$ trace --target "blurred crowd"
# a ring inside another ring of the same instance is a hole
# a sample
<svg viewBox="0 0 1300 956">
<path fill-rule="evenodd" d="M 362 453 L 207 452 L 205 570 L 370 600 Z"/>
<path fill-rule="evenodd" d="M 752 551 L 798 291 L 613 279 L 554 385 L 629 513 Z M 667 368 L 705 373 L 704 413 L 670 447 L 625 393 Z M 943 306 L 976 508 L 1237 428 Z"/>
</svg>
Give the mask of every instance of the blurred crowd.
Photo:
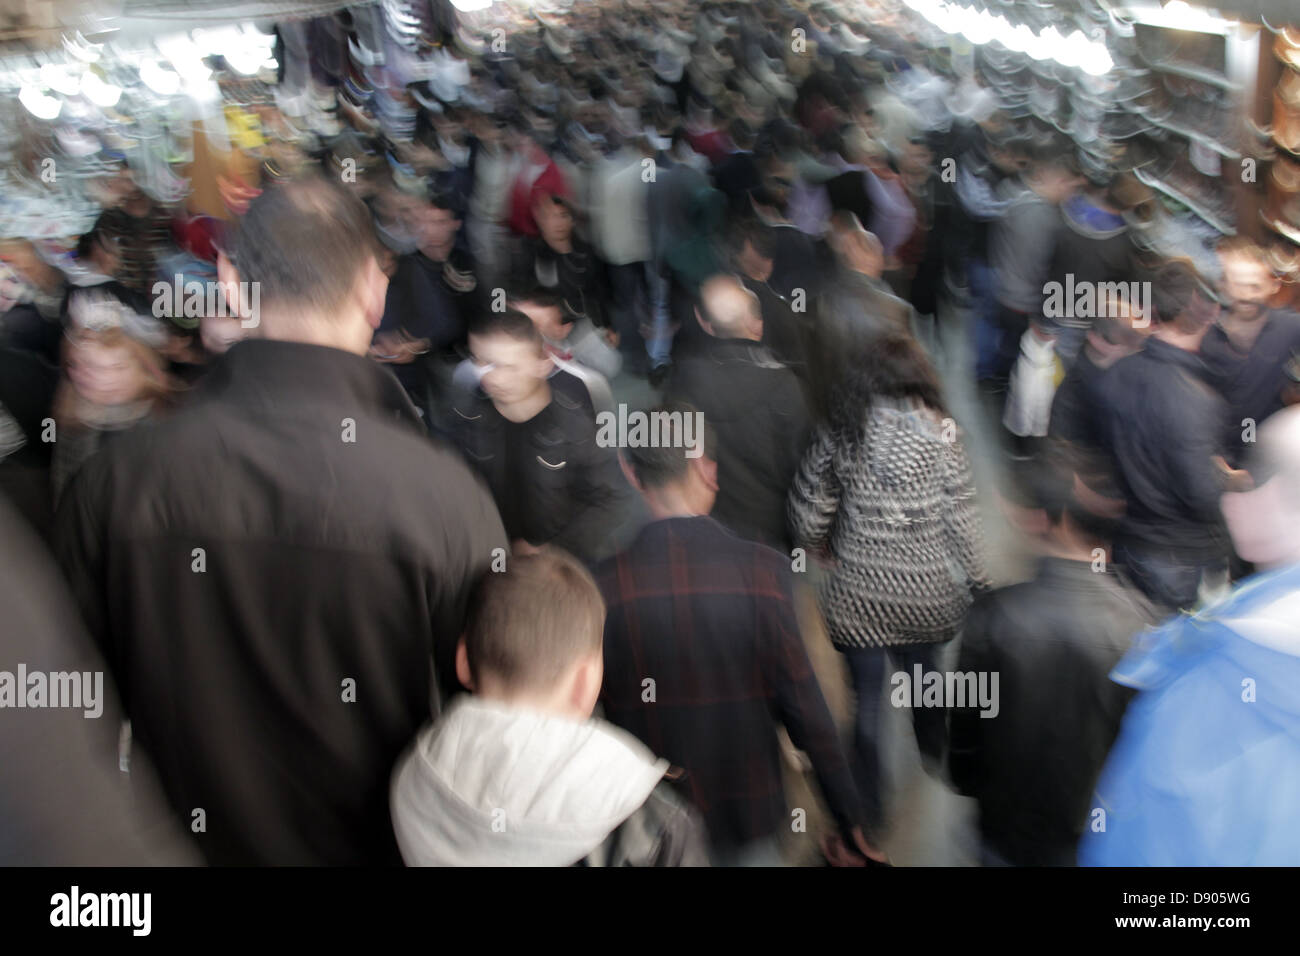
<svg viewBox="0 0 1300 956">
<path fill-rule="evenodd" d="M 1001 113 L 993 95 L 866 7 L 762 1 L 574 6 L 563 33 L 472 59 L 397 94 L 417 117 L 409 143 L 311 74 L 306 98 L 331 103 L 341 131 L 313 151 L 299 146 L 220 220 L 158 202 L 120 169 L 108 207 L 65 259 L 28 240 L 4 240 L 0 327 L 0 490 L 26 522 L 4 515 L 6 636 L 0 666 L 80 660 L 109 674 L 116 699 L 95 729 L 32 711 L 0 713 L 10 824 L 0 846 L 5 862 L 508 865 L 782 865 L 802 820 L 786 799 L 790 766 L 811 777 L 825 812 L 817 849 L 833 865 L 882 864 L 897 815 L 882 749 L 885 707 L 908 706 L 926 772 L 977 802 L 981 861 L 987 865 L 1295 863 L 1300 860 L 1300 628 L 1300 322 L 1266 252 L 1243 237 L 1222 243 L 1211 270 L 1140 242 L 1156 198 L 1130 174 L 1082 167 L 1069 143 Z M 838 727 L 805 643 L 830 638 L 853 691 L 850 727 Z M 1038 563 L 1024 582 L 988 546 L 990 522 L 1006 522 Z M 950 700 L 954 674 L 997 675 L 995 712 Z M 629 407 L 660 414 L 663 442 L 603 437 Z M 184 281 L 223 291 L 185 302 Z"/>
</svg>

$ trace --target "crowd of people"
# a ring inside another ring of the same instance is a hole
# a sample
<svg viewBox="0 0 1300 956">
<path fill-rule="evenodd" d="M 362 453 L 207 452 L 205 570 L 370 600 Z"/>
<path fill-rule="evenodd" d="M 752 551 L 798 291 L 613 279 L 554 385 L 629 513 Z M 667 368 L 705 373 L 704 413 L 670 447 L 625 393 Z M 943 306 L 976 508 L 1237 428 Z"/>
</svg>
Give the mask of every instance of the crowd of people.
<svg viewBox="0 0 1300 956">
<path fill-rule="evenodd" d="M 882 753 L 885 709 L 900 675 L 997 675 L 997 713 L 929 698 L 911 714 L 926 772 L 976 802 L 985 865 L 1296 863 L 1300 696 L 1300 410 L 1300 326 L 1262 249 L 1244 238 L 1222 244 L 1215 274 L 1137 241 L 1157 199 L 1127 171 L 1083 169 L 1066 139 L 1001 113 L 991 95 L 890 24 L 851 20 L 833 3 L 709 2 L 574 7 L 568 46 L 547 40 L 467 62 L 463 87 L 407 90 L 420 115 L 414 144 L 353 127 L 219 223 L 158 203 L 121 170 L 118 195 L 60 270 L 34 241 L 6 240 L 0 343 L 0 487 L 26 523 L 5 515 L 6 652 L 100 666 L 116 688 L 103 733 L 0 717 L 11 824 L 3 860 L 112 863 L 508 865 L 780 865 L 790 860 L 789 767 L 811 774 L 827 819 L 817 848 L 835 866 L 881 865 L 898 815 Z M 195 315 L 156 307 L 178 255 L 221 285 L 225 298 Z M 850 728 L 836 724 L 806 642 L 830 638 L 855 701 Z M 667 425 L 658 442 L 605 441 L 600 423 L 635 395 Z M 990 521 L 1008 521 L 1040 563 L 1030 581 L 1012 582 L 988 545 Z M 1053 286 L 1094 290 L 1089 310 L 1056 307 Z M 42 762 L 17 732 L 58 737 Z M 800 594 L 815 593 L 816 627 L 800 611 Z"/>
</svg>

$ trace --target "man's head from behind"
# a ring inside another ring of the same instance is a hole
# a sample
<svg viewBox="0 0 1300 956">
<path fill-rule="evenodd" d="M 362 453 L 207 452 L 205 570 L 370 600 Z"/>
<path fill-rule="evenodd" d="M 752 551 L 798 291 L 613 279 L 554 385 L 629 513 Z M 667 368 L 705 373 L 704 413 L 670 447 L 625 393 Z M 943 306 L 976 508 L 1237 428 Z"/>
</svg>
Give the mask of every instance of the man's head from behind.
<svg viewBox="0 0 1300 956">
<path fill-rule="evenodd" d="M 1026 511 L 1022 514 L 1023 529 L 1038 537 L 1038 543 L 1050 553 L 1079 560 L 1088 560 L 1097 558 L 1095 549 L 1109 543 L 1115 531 L 1113 516 L 1107 512 L 1107 500 L 1097 495 L 1077 475 L 1067 450 L 1058 446 L 1050 446 L 1027 473 L 1024 485 Z"/>
<path fill-rule="evenodd" d="M 478 586 L 470 606 L 466 629 L 458 648 L 456 666 L 459 680 L 478 696 L 582 720 L 589 718 L 599 694 L 603 676 L 603 633 L 605 609 L 601 594 L 586 567 L 564 551 L 548 547 L 533 555 L 512 557 L 506 571 L 487 573 Z"/>
<path fill-rule="evenodd" d="M 249 318 L 260 337 L 327 345 L 364 355 L 383 314 L 388 281 L 377 259 L 378 245 L 369 212 L 360 199 L 324 178 L 314 176 L 270 188 L 255 199 L 241 220 L 231 246 L 218 257 L 218 277 L 227 290 L 255 288 L 256 292 L 241 295 L 240 315 L 249 316 L 249 300 L 258 304 L 258 314 Z M 237 297 L 227 294 L 233 305 Z"/>
<path fill-rule="evenodd" d="M 553 343 L 563 342 L 573 330 L 573 320 L 566 310 L 563 299 L 559 294 L 543 287 L 538 286 L 533 288 L 516 291 L 509 296 L 507 303 L 509 307 L 518 311 L 527 316 L 546 340 Z"/>
<path fill-rule="evenodd" d="M 1198 348 L 1200 340 L 1218 315 L 1218 306 L 1200 280 L 1194 268 L 1182 261 L 1174 260 L 1163 265 L 1156 270 L 1152 280 L 1152 304 L 1157 326 L 1154 334 L 1191 350 Z"/>
<path fill-rule="evenodd" d="M 712 509 L 718 491 L 715 435 L 698 410 L 685 402 L 668 402 L 646 413 L 651 437 L 646 443 L 623 448 L 620 453 L 621 464 L 628 480 L 643 496 L 652 514 L 657 518 L 688 515 L 707 515 Z"/>
<path fill-rule="evenodd" d="M 696 310 L 698 321 L 709 334 L 721 339 L 745 339 L 755 341 L 762 340 L 763 324 L 760 304 L 756 296 L 736 277 L 729 275 L 717 275 L 705 281 L 700 288 L 700 302 Z"/>
</svg>

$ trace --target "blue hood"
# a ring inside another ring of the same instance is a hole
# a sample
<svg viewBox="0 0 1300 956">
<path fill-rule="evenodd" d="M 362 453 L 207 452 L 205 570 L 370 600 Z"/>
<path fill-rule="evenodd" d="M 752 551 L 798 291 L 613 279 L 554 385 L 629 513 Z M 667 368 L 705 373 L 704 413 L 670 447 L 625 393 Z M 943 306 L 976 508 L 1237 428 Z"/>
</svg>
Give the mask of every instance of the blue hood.
<svg viewBox="0 0 1300 956">
<path fill-rule="evenodd" d="M 1080 848 L 1080 864 L 1144 866 L 1300 865 L 1300 634 L 1300 565 L 1251 577 L 1224 600 L 1193 615 L 1183 615 L 1142 636 L 1110 676 L 1118 682 L 1138 689 L 1098 786 L 1093 817 Z"/>
</svg>

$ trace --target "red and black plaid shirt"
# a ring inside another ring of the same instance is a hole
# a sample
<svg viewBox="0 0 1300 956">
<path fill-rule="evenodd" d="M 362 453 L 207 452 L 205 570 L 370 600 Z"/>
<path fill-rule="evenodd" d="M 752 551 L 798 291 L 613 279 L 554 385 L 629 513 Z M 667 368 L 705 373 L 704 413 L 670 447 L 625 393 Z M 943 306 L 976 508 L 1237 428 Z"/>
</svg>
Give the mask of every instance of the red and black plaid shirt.
<svg viewBox="0 0 1300 956">
<path fill-rule="evenodd" d="M 733 848 L 772 835 L 788 822 L 775 723 L 784 724 L 794 744 L 809 755 L 830 811 L 844 829 L 861 822 L 861 807 L 835 727 L 800 636 L 793 604 L 789 559 L 773 549 L 740 539 L 708 517 L 679 517 L 648 524 L 629 549 L 602 564 L 596 574 L 608 608 L 605 630 L 605 673 L 602 699 L 608 719 L 636 735 L 658 754 L 687 771 L 683 786 L 705 817 L 713 844 Z"/>
</svg>

